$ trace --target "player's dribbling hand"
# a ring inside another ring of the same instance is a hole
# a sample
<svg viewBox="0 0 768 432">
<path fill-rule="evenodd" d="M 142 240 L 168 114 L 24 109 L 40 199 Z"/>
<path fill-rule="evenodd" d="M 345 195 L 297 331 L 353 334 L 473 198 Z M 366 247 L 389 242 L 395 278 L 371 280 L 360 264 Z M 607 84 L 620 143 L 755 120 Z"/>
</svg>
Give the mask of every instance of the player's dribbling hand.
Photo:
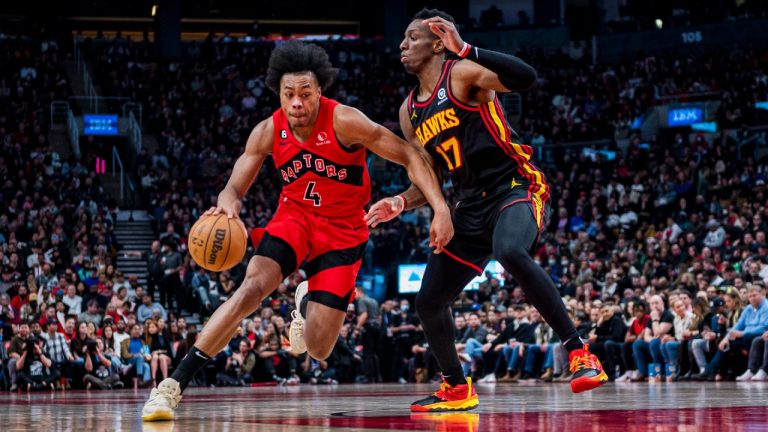
<svg viewBox="0 0 768 432">
<path fill-rule="evenodd" d="M 396 197 L 389 197 L 380 200 L 372 205 L 367 213 L 364 217 L 364 220 L 370 228 L 374 228 L 381 223 L 387 222 L 393 219 L 403 212 L 404 208 L 404 204 L 403 200 Z"/>
<path fill-rule="evenodd" d="M 222 213 L 226 214 L 230 218 L 238 218 L 239 216 L 242 205 L 241 201 L 237 200 L 229 203 L 220 203 L 210 208 L 202 214 L 206 216 L 211 215 L 217 216 Z"/>
<path fill-rule="evenodd" d="M 433 253 L 437 254 L 442 252 L 444 247 L 450 242 L 454 234 L 454 228 L 451 219 L 450 211 L 445 211 L 435 212 L 430 229 L 430 245 L 435 247 Z"/>
<path fill-rule="evenodd" d="M 440 17 L 433 17 L 428 19 L 423 20 L 421 24 L 428 26 L 431 31 L 440 38 L 447 49 L 452 52 L 457 53 L 461 51 L 464 46 L 464 42 L 460 36 L 454 24 Z"/>
</svg>

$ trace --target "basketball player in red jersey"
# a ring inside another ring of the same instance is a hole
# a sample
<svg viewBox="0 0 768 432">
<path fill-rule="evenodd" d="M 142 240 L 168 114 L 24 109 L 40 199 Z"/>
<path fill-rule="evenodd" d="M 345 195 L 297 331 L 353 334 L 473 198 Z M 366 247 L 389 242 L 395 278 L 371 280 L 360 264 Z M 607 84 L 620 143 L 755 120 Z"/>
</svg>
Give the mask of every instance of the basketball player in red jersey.
<svg viewBox="0 0 768 432">
<path fill-rule="evenodd" d="M 405 137 L 415 144 L 424 146 L 439 166 L 438 171 L 451 175 L 458 201 L 452 215 L 456 234 L 440 255 L 430 256 L 415 303 L 430 348 L 442 370 L 444 382 L 436 393 L 411 404 L 411 411 L 453 411 L 473 409 L 480 403 L 470 379 L 464 376 L 454 344 L 455 329 L 450 305 L 474 276 L 479 276 L 493 255 L 522 288 L 528 300 L 544 317 L 563 342 L 570 355 L 571 389 L 576 393 L 597 388 L 608 380 L 599 362 L 580 338 L 550 277 L 530 256 L 546 223 L 549 206 L 549 187 L 542 172 L 531 162 L 533 152 L 530 146 L 518 143 L 495 94 L 529 88 L 536 78 L 536 71 L 517 57 L 472 46 L 461 39 L 451 16 L 440 11 L 424 9 L 416 15 L 407 28 L 401 46 L 401 60 L 407 72 L 417 75 L 419 83 L 400 108 L 400 123 Z M 426 202 L 419 189 L 413 186 L 399 196 L 382 200 L 372 206 L 366 218 L 372 226 L 392 219 L 404 210 L 421 206 Z M 458 54 L 459 61 L 446 59 L 447 52 Z"/>
<path fill-rule="evenodd" d="M 254 230 L 251 237 L 258 250 L 248 265 L 245 279 L 232 297 L 217 309 L 199 336 L 194 346 L 171 376 L 154 388 L 143 409 L 143 420 L 172 420 L 182 392 L 193 376 L 213 356 L 225 347 L 244 318 L 254 312 L 283 279 L 292 274 L 304 260 L 309 283 L 297 289 L 296 307 L 304 312 L 294 311 L 290 334 L 292 352 L 297 355 L 306 351 L 314 358 L 324 360 L 331 354 L 346 314 L 347 307 L 354 297 L 354 284 L 368 236 L 364 207 L 370 201 L 370 183 L 366 165 L 366 148 L 389 160 L 403 165 L 414 184 L 421 188 L 435 212 L 430 235 L 437 252 L 452 238 L 453 230 L 450 215 L 428 155 L 421 147 L 402 140 L 385 128 L 371 121 L 359 111 L 322 96 L 321 91 L 331 85 L 337 73 L 322 47 L 289 41 L 274 50 L 270 58 L 266 81 L 268 87 L 279 94 L 282 108 L 254 128 L 224 190 L 218 196 L 217 207 L 208 210 L 213 215 L 224 213 L 231 218 L 239 217 L 242 199 L 253 182 L 265 158 L 271 153 L 283 186 L 277 211 L 264 230 Z"/>
</svg>

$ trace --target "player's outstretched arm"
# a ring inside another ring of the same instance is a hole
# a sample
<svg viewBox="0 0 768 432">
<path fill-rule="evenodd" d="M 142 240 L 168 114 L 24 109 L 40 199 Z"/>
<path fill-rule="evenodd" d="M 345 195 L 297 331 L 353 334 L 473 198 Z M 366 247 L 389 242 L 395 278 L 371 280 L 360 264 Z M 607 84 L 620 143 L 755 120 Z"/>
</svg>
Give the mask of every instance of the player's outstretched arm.
<svg viewBox="0 0 768 432">
<path fill-rule="evenodd" d="M 271 117 L 260 122 L 252 131 L 247 141 L 244 153 L 236 161 L 229 179 L 225 187 L 218 196 L 217 205 L 204 213 L 217 215 L 223 212 L 227 214 L 229 218 L 238 218 L 242 204 L 242 199 L 254 181 L 266 156 L 271 153 L 273 137 L 273 125 Z"/>
<path fill-rule="evenodd" d="M 340 141 L 348 146 L 361 144 L 380 156 L 386 159 L 404 166 L 410 179 L 421 191 L 433 209 L 434 215 L 430 232 L 431 245 L 436 246 L 435 254 L 441 252 L 443 247 L 449 242 L 453 235 L 453 228 L 449 209 L 442 194 L 440 184 L 431 164 L 431 160 L 425 150 L 419 146 L 401 139 L 384 127 L 371 121 L 361 111 L 340 104 L 334 111 L 334 128 Z"/>
<path fill-rule="evenodd" d="M 411 186 L 404 192 L 394 197 L 383 198 L 371 206 L 365 218 L 368 225 L 375 228 L 378 224 L 390 221 L 396 217 L 404 211 L 421 207 L 427 203 L 427 199 L 421 191 L 415 184 L 411 184 Z M 434 168 L 434 162 L 429 154 L 420 145 L 410 122 L 406 99 L 400 107 L 399 118 L 402 131 L 407 141 L 423 151 L 437 177 L 439 185 L 443 183 L 440 170 Z"/>
<path fill-rule="evenodd" d="M 440 17 L 433 17 L 423 21 L 423 24 L 428 26 L 432 32 L 438 36 L 448 50 L 455 53 L 460 57 L 472 62 L 459 62 L 454 68 L 452 74 L 452 82 L 460 81 L 480 88 L 503 92 L 527 89 L 533 84 L 537 76 L 535 69 L 517 57 L 512 55 L 473 46 L 463 41 L 454 24 Z"/>
</svg>

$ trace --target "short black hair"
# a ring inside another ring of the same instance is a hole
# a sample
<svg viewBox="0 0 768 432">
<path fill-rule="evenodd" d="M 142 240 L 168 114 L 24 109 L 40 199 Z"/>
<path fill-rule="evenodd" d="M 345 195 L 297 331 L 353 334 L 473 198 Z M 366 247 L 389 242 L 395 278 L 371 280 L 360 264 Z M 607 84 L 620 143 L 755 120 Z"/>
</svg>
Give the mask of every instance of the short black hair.
<svg viewBox="0 0 768 432">
<path fill-rule="evenodd" d="M 416 20 L 422 20 L 434 17 L 439 17 L 444 19 L 456 25 L 455 19 L 449 14 L 445 12 L 438 9 L 430 9 L 425 7 L 414 15 L 411 21 Z"/>
<path fill-rule="evenodd" d="M 328 89 L 334 82 L 338 74 L 338 69 L 333 67 L 325 50 L 317 45 L 304 43 L 297 41 L 288 41 L 278 46 L 271 54 L 266 77 L 266 86 L 275 93 L 279 93 L 280 81 L 284 74 L 291 73 L 312 72 L 315 76 L 322 89 Z"/>
</svg>

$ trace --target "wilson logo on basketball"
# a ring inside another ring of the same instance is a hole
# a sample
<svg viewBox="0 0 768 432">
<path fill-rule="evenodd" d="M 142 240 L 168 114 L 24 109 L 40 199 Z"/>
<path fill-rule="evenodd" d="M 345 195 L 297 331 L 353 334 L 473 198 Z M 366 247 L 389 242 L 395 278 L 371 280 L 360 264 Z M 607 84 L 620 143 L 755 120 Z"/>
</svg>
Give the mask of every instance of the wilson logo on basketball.
<svg viewBox="0 0 768 432">
<path fill-rule="evenodd" d="M 222 229 L 216 229 L 214 236 L 214 242 L 209 255 L 208 264 L 213 266 L 216 262 L 218 252 L 223 249 L 223 242 L 226 237 L 226 230 Z"/>
</svg>

